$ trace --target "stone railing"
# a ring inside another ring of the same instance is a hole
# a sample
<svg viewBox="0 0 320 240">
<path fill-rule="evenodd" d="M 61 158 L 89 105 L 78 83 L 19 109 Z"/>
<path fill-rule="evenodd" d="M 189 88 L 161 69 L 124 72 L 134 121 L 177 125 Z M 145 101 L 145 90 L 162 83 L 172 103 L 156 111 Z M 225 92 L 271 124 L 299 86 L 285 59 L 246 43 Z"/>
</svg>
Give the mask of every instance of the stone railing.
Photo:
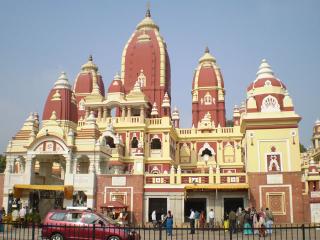
<svg viewBox="0 0 320 240">
<path fill-rule="evenodd" d="M 145 184 L 175 184 L 190 185 L 194 185 L 198 184 L 211 186 L 209 184 L 221 184 L 221 186 L 225 185 L 246 184 L 247 182 L 247 173 L 181 173 L 155 174 L 145 173 Z"/>
<path fill-rule="evenodd" d="M 193 136 L 199 134 L 203 134 L 201 130 L 196 128 L 187 128 L 185 129 L 177 129 L 178 136 L 183 137 Z M 233 134 L 238 132 L 236 131 L 235 131 L 234 127 L 224 127 L 222 128 L 217 128 L 209 129 L 210 134 L 224 135 L 229 134 Z"/>
</svg>

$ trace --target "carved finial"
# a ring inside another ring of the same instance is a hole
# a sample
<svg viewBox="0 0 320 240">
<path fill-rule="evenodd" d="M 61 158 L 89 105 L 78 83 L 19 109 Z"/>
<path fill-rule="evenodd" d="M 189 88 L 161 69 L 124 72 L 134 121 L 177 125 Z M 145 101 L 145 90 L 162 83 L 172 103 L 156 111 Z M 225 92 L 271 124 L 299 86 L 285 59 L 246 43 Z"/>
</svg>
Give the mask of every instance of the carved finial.
<svg viewBox="0 0 320 240">
<path fill-rule="evenodd" d="M 91 54 L 90 53 L 88 60 L 89 61 L 93 61 L 93 58 Z"/>
<path fill-rule="evenodd" d="M 205 51 L 205 53 L 210 53 L 210 51 L 208 47 L 209 46 L 206 46 Z"/>
<path fill-rule="evenodd" d="M 147 8 L 146 12 L 145 17 L 151 17 L 150 6 L 150 2 L 147 2 Z"/>
</svg>

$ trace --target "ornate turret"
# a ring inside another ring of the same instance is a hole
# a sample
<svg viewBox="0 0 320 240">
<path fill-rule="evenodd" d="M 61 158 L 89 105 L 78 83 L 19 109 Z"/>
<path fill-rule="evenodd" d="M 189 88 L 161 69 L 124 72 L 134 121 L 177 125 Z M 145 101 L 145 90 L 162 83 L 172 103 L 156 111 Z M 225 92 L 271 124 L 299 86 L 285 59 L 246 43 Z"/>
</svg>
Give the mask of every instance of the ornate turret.
<svg viewBox="0 0 320 240">
<path fill-rule="evenodd" d="M 206 47 L 204 55 L 200 58 L 198 66 L 195 71 L 192 87 L 192 109 L 193 125 L 197 126 L 199 122 L 202 120 L 209 111 L 213 121 L 218 125 L 225 126 L 226 121 L 225 118 L 225 95 L 224 84 L 222 76 L 219 68 L 216 63 L 216 59 L 211 55 L 208 47 Z"/>
<path fill-rule="evenodd" d="M 50 92 L 46 101 L 43 113 L 43 120 L 50 120 L 54 111 L 55 113 L 55 117 L 57 121 L 70 121 L 76 123 L 77 121 L 77 113 L 76 106 L 72 99 L 73 92 L 72 91 L 65 72 L 62 72 L 58 79 L 55 83 L 53 88 Z"/>
<path fill-rule="evenodd" d="M 263 59 L 256 74 L 256 79 L 251 83 L 247 89 L 247 112 L 270 112 L 293 111 L 294 109 L 293 102 L 287 90 L 285 85 L 276 77 L 271 67 L 265 59 Z"/>
<path fill-rule="evenodd" d="M 95 100 L 97 96 L 100 100 L 105 96 L 104 84 L 102 78 L 102 77 L 98 71 L 98 67 L 94 64 L 93 59 L 91 54 L 88 59 L 88 62 L 82 65 L 81 70 L 76 79 L 73 87 L 77 103 L 78 115 L 79 119 L 85 117 L 85 107 L 84 107 L 86 100 L 86 96 L 96 96 L 92 98 Z"/>
</svg>

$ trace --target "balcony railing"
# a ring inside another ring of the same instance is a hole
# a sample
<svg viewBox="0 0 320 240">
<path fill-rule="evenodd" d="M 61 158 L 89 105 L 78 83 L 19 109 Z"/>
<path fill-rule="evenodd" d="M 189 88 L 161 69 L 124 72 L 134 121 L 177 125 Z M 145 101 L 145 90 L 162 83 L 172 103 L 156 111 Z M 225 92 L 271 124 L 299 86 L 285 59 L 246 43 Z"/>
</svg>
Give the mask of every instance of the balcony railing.
<svg viewBox="0 0 320 240">
<path fill-rule="evenodd" d="M 219 184 L 223 187 L 228 185 L 230 186 L 238 184 L 243 185 L 247 184 L 247 177 L 246 173 L 185 173 L 177 174 L 179 173 L 158 174 L 154 174 L 147 173 L 145 176 L 145 184 L 179 184 L 187 186 L 188 185 L 194 185 L 198 184 L 205 185 Z"/>
</svg>

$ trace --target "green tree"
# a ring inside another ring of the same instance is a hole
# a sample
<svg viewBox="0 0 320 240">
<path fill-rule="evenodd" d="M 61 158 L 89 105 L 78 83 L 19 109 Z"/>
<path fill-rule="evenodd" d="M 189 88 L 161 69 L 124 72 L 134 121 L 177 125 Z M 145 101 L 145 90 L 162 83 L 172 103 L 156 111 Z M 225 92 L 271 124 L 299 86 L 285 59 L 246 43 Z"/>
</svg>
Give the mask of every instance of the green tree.
<svg viewBox="0 0 320 240">
<path fill-rule="evenodd" d="M 234 125 L 233 120 L 227 120 L 226 123 L 226 127 L 233 127 Z"/>
<path fill-rule="evenodd" d="M 304 145 L 300 143 L 300 153 L 303 153 L 307 151 L 307 150 Z"/>
<path fill-rule="evenodd" d="M 0 173 L 3 173 L 6 167 L 6 157 L 5 156 L 0 154 Z"/>
</svg>

